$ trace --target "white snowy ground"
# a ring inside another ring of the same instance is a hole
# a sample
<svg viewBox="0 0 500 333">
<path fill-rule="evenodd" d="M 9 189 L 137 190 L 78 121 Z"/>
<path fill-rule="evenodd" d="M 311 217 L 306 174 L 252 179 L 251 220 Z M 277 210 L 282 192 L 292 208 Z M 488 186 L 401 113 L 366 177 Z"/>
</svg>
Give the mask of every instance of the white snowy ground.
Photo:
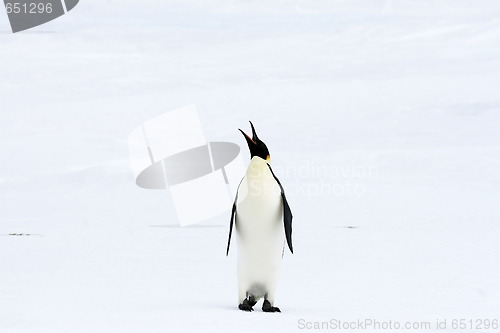
<svg viewBox="0 0 500 333">
<path fill-rule="evenodd" d="M 500 1 L 280 1 L 112 1 L 82 0 L 73 11 L 54 21 L 23 33 L 11 34 L 5 12 L 0 11 L 0 332 L 300 332 L 299 322 L 370 319 L 382 322 L 430 322 L 434 331 L 437 321 L 447 320 L 448 331 L 454 320 L 500 319 Z M 294 255 L 285 254 L 276 303 L 284 311 L 280 314 L 261 313 L 259 302 L 254 313 L 237 311 L 236 247 L 225 257 L 229 212 L 196 226 L 180 229 L 169 191 L 144 190 L 135 186 L 128 157 L 127 138 L 133 128 L 161 113 L 196 103 L 207 139 L 236 142 L 248 153 L 238 127 L 249 131 L 248 119 L 253 121 L 261 138 L 267 143 L 289 198 L 294 217 Z M 31 236 L 7 236 L 12 233 L 27 233 Z"/>
</svg>

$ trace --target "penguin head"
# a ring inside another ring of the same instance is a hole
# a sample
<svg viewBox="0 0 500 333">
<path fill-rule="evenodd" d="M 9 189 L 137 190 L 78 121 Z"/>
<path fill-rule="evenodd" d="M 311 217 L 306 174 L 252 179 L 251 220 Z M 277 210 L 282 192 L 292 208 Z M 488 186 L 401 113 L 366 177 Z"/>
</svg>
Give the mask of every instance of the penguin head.
<svg viewBox="0 0 500 333">
<path fill-rule="evenodd" d="M 255 156 L 257 156 L 265 160 L 269 163 L 270 161 L 270 156 L 269 151 L 265 143 L 259 139 L 256 133 L 255 129 L 253 125 L 250 120 L 250 124 L 252 129 L 252 138 L 251 138 L 245 133 L 240 129 L 239 128 L 240 131 L 244 136 L 246 140 L 251 154 L 251 159 Z"/>
</svg>

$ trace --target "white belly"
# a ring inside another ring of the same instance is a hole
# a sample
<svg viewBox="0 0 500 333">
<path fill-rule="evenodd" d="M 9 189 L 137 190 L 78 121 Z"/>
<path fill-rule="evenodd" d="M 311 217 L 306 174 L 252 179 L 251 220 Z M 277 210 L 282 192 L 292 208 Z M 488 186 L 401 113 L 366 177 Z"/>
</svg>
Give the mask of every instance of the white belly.
<svg viewBox="0 0 500 333">
<path fill-rule="evenodd" d="M 276 287 L 278 280 L 285 237 L 283 222 L 283 207 L 280 189 L 264 160 L 254 157 L 238 192 L 238 198 L 236 218 L 236 228 L 238 255 L 237 260 L 237 267 L 240 304 L 248 293 L 258 299 L 264 296 L 273 304 Z"/>
</svg>

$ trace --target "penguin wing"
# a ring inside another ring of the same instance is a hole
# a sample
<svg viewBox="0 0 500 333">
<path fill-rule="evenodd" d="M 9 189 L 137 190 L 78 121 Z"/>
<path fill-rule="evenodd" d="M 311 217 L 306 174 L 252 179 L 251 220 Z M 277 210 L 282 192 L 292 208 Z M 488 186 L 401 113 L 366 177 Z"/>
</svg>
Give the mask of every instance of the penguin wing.
<svg viewBox="0 0 500 333">
<path fill-rule="evenodd" d="M 235 222 L 236 214 L 236 207 L 238 198 L 238 194 L 239 186 L 240 186 L 243 179 L 242 179 L 236 191 L 235 199 L 233 204 L 230 222 L 229 230 L 229 234 L 227 247 L 226 256 L 228 256 L 230 245 L 231 238 L 233 226 Z"/>
<path fill-rule="evenodd" d="M 231 238 L 233 225 L 234 223 L 236 212 L 236 207 L 237 197 L 237 193 L 236 196 L 235 200 L 233 204 L 231 216 L 229 230 L 229 234 L 227 247 L 226 256 L 228 256 L 230 245 Z"/>
<path fill-rule="evenodd" d="M 292 238 L 292 220 L 293 216 L 292 215 L 291 210 L 286 199 L 285 193 L 283 187 L 278 179 L 272 170 L 271 166 L 268 163 L 268 166 L 274 178 L 278 184 L 281 190 L 281 194 L 283 203 L 283 214 L 285 234 L 288 246 L 292 254 L 293 254 Z M 235 207 L 232 209 L 235 210 Z"/>
</svg>

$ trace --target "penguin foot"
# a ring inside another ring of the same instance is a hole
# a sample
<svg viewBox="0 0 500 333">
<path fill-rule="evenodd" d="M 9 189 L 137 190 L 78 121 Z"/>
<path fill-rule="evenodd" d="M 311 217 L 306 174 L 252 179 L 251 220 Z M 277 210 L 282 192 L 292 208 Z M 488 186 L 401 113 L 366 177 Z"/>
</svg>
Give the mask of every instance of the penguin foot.
<svg viewBox="0 0 500 333">
<path fill-rule="evenodd" d="M 281 312 L 279 308 L 277 307 L 273 307 L 269 301 L 265 299 L 262 308 L 263 312 Z"/>
<path fill-rule="evenodd" d="M 252 307 L 252 306 L 248 305 L 250 304 L 245 304 L 241 303 L 243 304 L 239 304 L 239 308 L 240 310 L 249 312 L 254 311 Z"/>
<path fill-rule="evenodd" d="M 247 311 L 249 312 L 254 311 L 253 308 L 253 307 L 256 303 L 255 299 L 252 297 L 248 297 L 240 304 L 239 305 L 239 309 L 243 311 Z"/>
</svg>

